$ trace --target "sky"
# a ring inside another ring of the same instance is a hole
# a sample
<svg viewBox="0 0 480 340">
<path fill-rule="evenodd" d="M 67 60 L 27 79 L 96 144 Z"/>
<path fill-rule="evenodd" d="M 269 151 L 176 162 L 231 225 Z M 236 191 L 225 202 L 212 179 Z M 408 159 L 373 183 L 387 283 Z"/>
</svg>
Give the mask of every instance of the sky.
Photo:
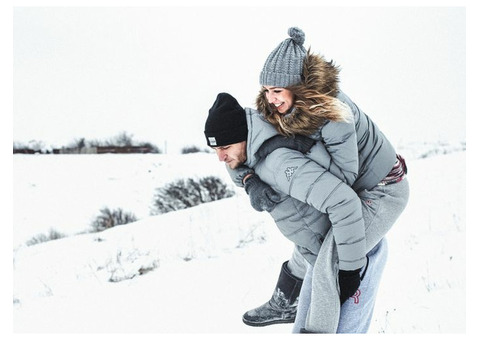
<svg viewBox="0 0 480 340">
<path fill-rule="evenodd" d="M 206 147 L 203 133 L 204 123 L 209 110 L 219 92 L 229 92 L 244 106 L 252 107 L 260 85 L 257 78 L 269 53 L 287 37 L 288 27 L 297 26 L 304 30 L 306 37 L 305 46 L 333 61 L 341 67 L 340 86 L 379 126 L 395 144 L 420 140 L 461 140 L 466 138 L 466 8 L 449 6 L 435 7 L 323 6 L 301 1 L 294 5 L 244 5 L 240 6 L 202 5 L 171 5 L 105 6 L 43 6 L 35 7 L 19 4 L 13 7 L 13 141 L 40 140 L 47 146 L 63 146 L 79 138 L 94 139 L 108 139 L 123 131 L 132 135 L 135 140 L 152 142 L 168 153 L 188 145 Z"/>
</svg>

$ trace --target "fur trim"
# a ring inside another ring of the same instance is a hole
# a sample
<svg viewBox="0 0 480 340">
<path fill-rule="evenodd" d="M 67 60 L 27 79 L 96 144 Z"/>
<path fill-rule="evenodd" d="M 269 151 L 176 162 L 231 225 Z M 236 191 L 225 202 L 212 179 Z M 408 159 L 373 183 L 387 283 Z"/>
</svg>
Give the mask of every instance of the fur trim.
<svg viewBox="0 0 480 340">
<path fill-rule="evenodd" d="M 305 58 L 303 69 L 303 75 L 304 79 L 303 84 L 307 89 L 318 91 L 320 94 L 329 95 L 335 97 L 339 91 L 338 86 L 340 68 L 335 66 L 333 61 L 327 62 L 322 56 L 311 53 L 309 49 Z"/>
<path fill-rule="evenodd" d="M 295 134 L 310 135 L 317 131 L 327 120 L 339 122 L 340 121 L 349 121 L 351 114 L 349 107 L 335 98 L 339 91 L 338 82 L 339 68 L 334 65 L 333 61 L 327 62 L 322 56 L 313 54 L 308 50 L 304 63 L 303 70 L 303 80 L 301 84 L 286 88 L 294 93 L 294 108 L 289 114 L 280 114 L 275 107 L 269 104 L 266 98 L 264 89 L 262 88 L 257 96 L 256 101 L 257 108 L 265 117 L 270 123 L 274 125 L 279 133 L 283 135 L 290 136 Z"/>
</svg>

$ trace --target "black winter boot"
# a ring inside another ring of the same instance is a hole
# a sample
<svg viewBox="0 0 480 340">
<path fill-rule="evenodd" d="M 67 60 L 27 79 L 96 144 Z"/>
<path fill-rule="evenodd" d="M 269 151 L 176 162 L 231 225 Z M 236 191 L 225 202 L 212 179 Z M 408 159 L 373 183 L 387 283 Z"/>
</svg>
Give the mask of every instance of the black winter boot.
<svg viewBox="0 0 480 340">
<path fill-rule="evenodd" d="M 264 304 L 254 309 L 247 312 L 243 315 L 243 322 L 250 326 L 264 326 L 283 323 L 293 323 L 295 320 L 298 302 L 298 297 L 302 286 L 303 280 L 299 279 L 290 273 L 287 266 L 288 261 L 283 263 L 275 290 L 270 300 Z"/>
</svg>

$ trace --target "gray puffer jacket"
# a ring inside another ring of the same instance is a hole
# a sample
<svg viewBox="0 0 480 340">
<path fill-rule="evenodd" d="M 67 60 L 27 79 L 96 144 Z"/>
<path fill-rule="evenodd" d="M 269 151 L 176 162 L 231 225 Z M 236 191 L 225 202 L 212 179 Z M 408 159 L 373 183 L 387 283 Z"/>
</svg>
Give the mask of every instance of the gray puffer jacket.
<svg viewBox="0 0 480 340">
<path fill-rule="evenodd" d="M 246 108 L 247 120 L 249 129 L 246 166 L 254 169 L 261 179 L 283 195 L 283 199 L 271 213 L 282 233 L 296 244 L 306 259 L 313 265 L 324 238 L 333 223 L 335 240 L 339 251 L 340 269 L 349 270 L 360 268 L 364 260 L 364 233 L 361 206 L 356 192 L 373 188 L 387 175 L 395 163 L 396 155 L 394 148 L 374 123 L 343 93 L 339 91 L 337 98 L 349 107 L 354 119 L 349 123 L 327 122 L 314 137 L 319 140 L 306 155 L 295 151 L 282 148 L 274 151 L 264 160 L 256 159 L 255 154 L 265 141 L 278 133 L 256 110 Z M 241 180 L 245 174 L 244 170 L 229 170 L 231 177 L 237 185 L 241 185 Z"/>
<path fill-rule="evenodd" d="M 247 145 L 247 160 L 245 165 L 254 169 L 261 179 L 282 195 L 282 200 L 270 214 L 274 219 L 281 232 L 298 246 L 302 254 L 310 264 L 314 264 L 323 240 L 332 226 L 339 257 L 339 268 L 343 270 L 353 270 L 363 267 L 366 261 L 365 232 L 360 199 L 352 188 L 341 180 L 341 171 L 332 161 L 323 143 L 316 143 L 312 148 L 310 154 L 315 156 L 315 161 L 296 151 L 284 148 L 279 148 L 263 159 L 256 159 L 255 154 L 265 140 L 277 134 L 276 130 L 255 110 L 246 108 L 248 130 Z"/>
<path fill-rule="evenodd" d="M 348 122 L 336 122 L 328 121 L 315 132 L 310 137 L 323 144 L 328 153 L 331 165 L 326 163 L 322 152 L 318 153 L 313 148 L 306 156 L 329 169 L 340 179 L 352 187 L 357 192 L 364 190 L 369 190 L 376 186 L 388 173 L 392 168 L 396 160 L 396 154 L 392 145 L 376 125 L 345 93 L 339 91 L 336 98 L 346 105 L 351 113 L 353 119 Z M 246 174 L 252 172 L 248 167 L 244 166 L 234 170 L 229 170 L 232 179 L 237 186 L 243 186 L 242 180 Z M 271 146 L 268 140 L 259 147 L 269 151 L 277 146 Z"/>
</svg>

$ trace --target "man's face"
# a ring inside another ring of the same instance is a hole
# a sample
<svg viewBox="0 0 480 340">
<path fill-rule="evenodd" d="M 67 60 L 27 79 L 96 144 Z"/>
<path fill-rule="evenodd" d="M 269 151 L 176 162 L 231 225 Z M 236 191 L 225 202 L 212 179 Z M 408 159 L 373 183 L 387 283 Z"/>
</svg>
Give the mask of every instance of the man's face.
<svg viewBox="0 0 480 340">
<path fill-rule="evenodd" d="M 219 161 L 224 162 L 232 169 L 236 168 L 245 162 L 247 158 L 246 155 L 246 141 L 241 142 L 225 146 L 213 147 L 213 148 L 217 154 Z"/>
</svg>

